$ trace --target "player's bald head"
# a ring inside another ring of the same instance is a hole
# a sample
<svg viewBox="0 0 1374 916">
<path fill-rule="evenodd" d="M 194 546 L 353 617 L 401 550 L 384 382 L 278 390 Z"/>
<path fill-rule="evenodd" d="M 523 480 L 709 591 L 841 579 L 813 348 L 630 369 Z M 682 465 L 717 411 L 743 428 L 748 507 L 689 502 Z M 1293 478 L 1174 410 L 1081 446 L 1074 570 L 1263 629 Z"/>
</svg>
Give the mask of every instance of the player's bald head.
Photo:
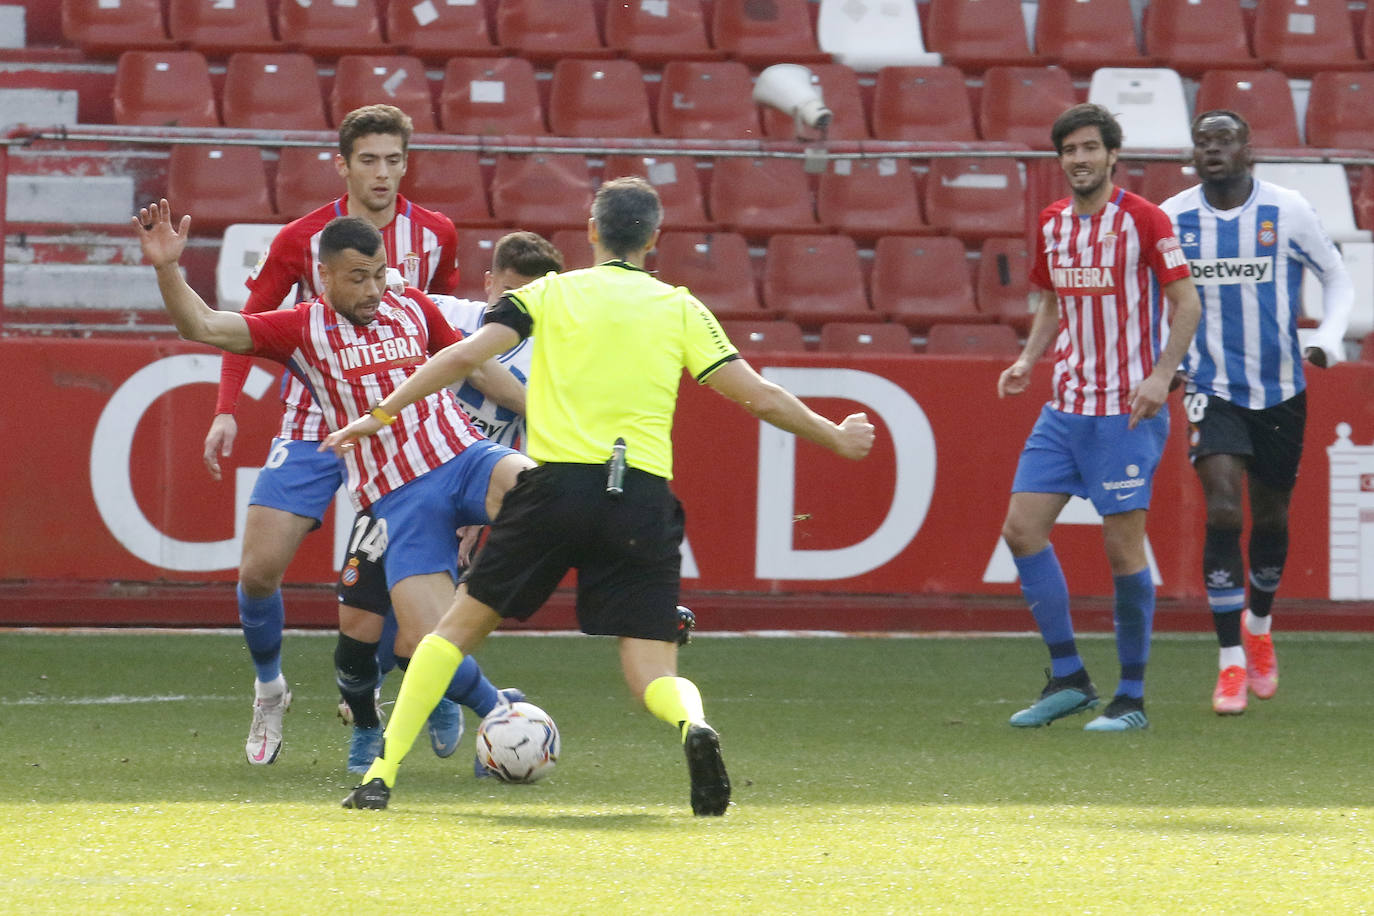
<svg viewBox="0 0 1374 916">
<path fill-rule="evenodd" d="M 1191 132 L 1195 137 L 1201 133 L 1213 131 L 1233 131 L 1242 143 L 1248 143 L 1250 138 L 1250 128 L 1247 121 L 1239 114 L 1233 111 L 1222 109 L 1217 109 L 1204 112 L 1196 116 L 1191 125 Z"/>
</svg>

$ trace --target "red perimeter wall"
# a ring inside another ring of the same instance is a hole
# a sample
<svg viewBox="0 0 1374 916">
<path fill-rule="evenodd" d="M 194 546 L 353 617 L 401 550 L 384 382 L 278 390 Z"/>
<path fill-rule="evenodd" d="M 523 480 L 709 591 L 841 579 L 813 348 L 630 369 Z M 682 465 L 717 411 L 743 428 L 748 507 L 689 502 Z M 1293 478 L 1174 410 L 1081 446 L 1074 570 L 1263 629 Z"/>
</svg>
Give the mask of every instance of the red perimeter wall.
<svg viewBox="0 0 1374 916">
<path fill-rule="evenodd" d="M 923 607 L 983 607 L 993 629 L 1021 619 L 1013 570 L 998 536 L 1017 455 L 1049 388 L 1048 365 L 1038 367 L 1032 395 L 1004 401 L 994 395 L 1002 359 L 927 357 L 837 359 L 811 354 L 751 360 L 829 417 L 866 409 L 878 427 L 878 444 L 868 461 L 853 464 L 767 428 L 708 390 L 684 379 L 676 432 L 676 489 L 688 513 L 684 585 L 709 607 L 735 605 L 751 627 L 897 628 Z M 219 356 L 186 343 L 4 338 L 0 350 L 11 398 L 0 414 L 6 448 L 0 458 L 0 623 L 234 623 L 232 590 L 238 554 L 235 527 L 277 421 L 276 366 L 260 363 L 241 402 L 239 443 L 217 484 L 201 463 L 201 444 L 214 402 Z M 1347 365 L 1311 375 L 1307 452 L 1293 504 L 1292 545 L 1282 595 L 1359 625 L 1374 585 L 1374 495 L 1374 445 L 1374 365 Z M 1186 460 L 1186 426 L 1175 398 L 1172 437 L 1155 485 L 1148 531 L 1163 603 L 1197 608 L 1202 595 L 1198 572 L 1203 526 L 1200 490 Z M 309 537 L 287 576 L 294 596 L 312 596 L 290 612 L 292 625 L 330 625 L 336 550 L 349 521 L 346 511 Z M 1054 538 L 1075 595 L 1085 607 L 1103 608 L 1111 586 L 1094 514 L 1071 507 Z M 562 627 L 570 624 L 566 595 L 535 622 Z"/>
</svg>

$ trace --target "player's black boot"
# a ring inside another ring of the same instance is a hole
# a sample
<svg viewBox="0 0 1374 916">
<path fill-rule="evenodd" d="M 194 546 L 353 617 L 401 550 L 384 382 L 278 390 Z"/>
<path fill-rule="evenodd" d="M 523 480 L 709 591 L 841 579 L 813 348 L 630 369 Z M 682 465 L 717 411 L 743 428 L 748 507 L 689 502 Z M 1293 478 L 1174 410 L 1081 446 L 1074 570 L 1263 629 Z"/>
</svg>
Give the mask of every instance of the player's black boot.
<svg viewBox="0 0 1374 916">
<path fill-rule="evenodd" d="M 696 626 L 696 619 L 694 613 L 689 609 L 680 605 L 676 607 L 677 615 L 676 641 L 679 646 L 685 646 L 690 642 L 692 633 Z"/>
<path fill-rule="evenodd" d="M 354 788 L 345 798 L 342 803 L 342 807 L 350 809 L 365 809 L 382 810 L 386 808 L 389 800 L 389 789 L 382 778 L 378 777 Z"/>
<path fill-rule="evenodd" d="M 708 724 L 689 725 L 684 746 L 691 783 L 691 806 L 695 815 L 719 816 L 725 814 L 730 801 L 731 787 L 721 753 L 718 735 Z"/>
</svg>

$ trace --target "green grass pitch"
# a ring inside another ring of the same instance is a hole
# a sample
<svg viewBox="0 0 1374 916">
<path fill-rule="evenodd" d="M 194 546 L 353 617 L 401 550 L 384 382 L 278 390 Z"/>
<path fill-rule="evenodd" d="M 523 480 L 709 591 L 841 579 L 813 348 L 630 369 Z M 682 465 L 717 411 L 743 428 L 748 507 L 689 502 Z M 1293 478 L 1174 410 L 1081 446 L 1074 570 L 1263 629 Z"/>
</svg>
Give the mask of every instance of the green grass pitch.
<svg viewBox="0 0 1374 916">
<path fill-rule="evenodd" d="M 620 679 L 613 641 L 583 637 L 497 636 L 478 655 L 498 686 L 518 685 L 557 719 L 565 748 L 556 771 L 538 786 L 505 786 L 471 776 L 473 717 L 458 756 L 438 761 L 422 738 L 406 762 L 389 811 L 344 811 L 338 803 L 355 780 L 344 770 L 347 732 L 335 718 L 331 637 L 290 633 L 285 666 L 295 694 L 282 755 L 273 767 L 251 768 L 243 757 L 251 694 L 247 654 L 235 635 L 128 631 L 64 634 L 0 632 L 0 727 L 7 780 L 0 801 L 0 913 L 471 913 L 484 914 L 913 913 L 1362 913 L 1374 911 L 1374 719 L 1370 706 L 1371 637 L 1278 633 L 1281 690 L 1239 718 L 1218 718 L 1209 709 L 1216 648 L 1207 636 L 1157 636 L 1148 679 L 1148 733 L 1084 734 L 1082 715 L 1040 730 L 1012 730 L 1005 721 L 1043 686 L 1044 649 L 1034 637 L 864 638 L 699 638 L 681 654 L 682 671 L 700 684 L 735 784 L 734 805 L 724 818 L 693 819 L 688 806 L 685 767 L 672 730 L 632 705 Z M 1111 693 L 1117 672 L 1111 639 L 1088 636 L 1081 645 L 1100 692 Z"/>
</svg>

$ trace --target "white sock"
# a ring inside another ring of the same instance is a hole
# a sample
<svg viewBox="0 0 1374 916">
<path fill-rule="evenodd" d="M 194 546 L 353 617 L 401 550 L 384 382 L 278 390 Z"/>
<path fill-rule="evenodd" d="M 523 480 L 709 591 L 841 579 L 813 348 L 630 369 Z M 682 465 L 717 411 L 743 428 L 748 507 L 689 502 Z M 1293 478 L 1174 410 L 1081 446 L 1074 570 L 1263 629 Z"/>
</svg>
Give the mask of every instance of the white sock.
<svg viewBox="0 0 1374 916">
<path fill-rule="evenodd" d="M 1223 670 L 1229 667 L 1236 666 L 1245 667 L 1246 661 L 1244 651 L 1241 646 L 1233 646 L 1231 647 L 1221 647 L 1219 651 L 1219 670 Z"/>
<path fill-rule="evenodd" d="M 1251 635 L 1260 636 L 1269 634 L 1271 630 L 1272 619 L 1272 615 L 1261 617 L 1255 615 L 1247 612 L 1244 616 L 1246 628 Z"/>
<path fill-rule="evenodd" d="M 281 696 L 287 690 L 287 685 L 283 675 L 279 674 L 277 678 L 270 682 L 255 681 L 255 694 L 257 698 L 265 698 Z"/>
</svg>

